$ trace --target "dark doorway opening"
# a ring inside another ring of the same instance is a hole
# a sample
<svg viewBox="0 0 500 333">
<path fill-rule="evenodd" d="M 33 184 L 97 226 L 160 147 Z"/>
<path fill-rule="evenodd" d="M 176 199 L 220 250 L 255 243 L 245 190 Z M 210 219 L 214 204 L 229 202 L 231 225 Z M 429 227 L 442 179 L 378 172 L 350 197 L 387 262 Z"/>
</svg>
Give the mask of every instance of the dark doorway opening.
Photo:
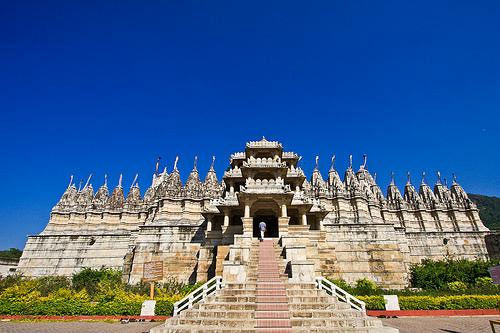
<svg viewBox="0 0 500 333">
<path fill-rule="evenodd" d="M 261 222 L 265 222 L 266 224 L 266 228 L 265 237 L 270 238 L 278 238 L 279 236 L 278 223 L 278 218 L 274 216 L 270 215 L 258 215 L 253 218 L 253 237 L 257 237 L 257 239 L 260 235 L 259 224 Z"/>
</svg>

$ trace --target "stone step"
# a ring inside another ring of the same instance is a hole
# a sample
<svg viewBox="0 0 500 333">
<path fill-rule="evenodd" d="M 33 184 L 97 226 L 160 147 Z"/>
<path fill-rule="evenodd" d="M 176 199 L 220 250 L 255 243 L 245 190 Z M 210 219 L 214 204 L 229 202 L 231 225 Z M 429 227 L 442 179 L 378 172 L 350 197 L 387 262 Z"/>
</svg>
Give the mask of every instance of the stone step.
<svg viewBox="0 0 500 333">
<path fill-rule="evenodd" d="M 214 310 L 200 309 L 192 309 L 189 311 L 185 311 L 180 314 L 180 317 L 185 318 L 200 318 L 198 319 L 207 318 L 214 318 L 235 319 L 254 319 L 255 313 L 253 310 L 226 310 L 218 309 Z"/>
<path fill-rule="evenodd" d="M 290 320 L 293 327 L 321 327 L 342 328 L 349 327 L 353 328 L 362 327 L 382 327 L 381 321 L 378 319 L 370 319 L 365 317 L 364 319 L 360 318 L 347 319 L 325 318 L 301 318 L 299 319 L 295 318 L 291 318 Z"/>
<path fill-rule="evenodd" d="M 312 302 L 302 302 L 298 303 L 289 303 L 289 307 L 290 311 L 303 310 L 307 311 L 318 310 L 329 310 L 333 311 L 340 310 L 350 310 L 351 308 L 348 304 L 339 302 L 324 303 Z"/>
<path fill-rule="evenodd" d="M 290 317 L 295 319 L 302 318 L 333 318 L 331 317 L 338 318 L 364 318 L 365 314 L 361 312 L 356 310 L 346 309 L 338 309 L 330 310 L 316 309 L 313 311 L 295 310 L 291 307 L 290 313 Z"/>
<path fill-rule="evenodd" d="M 242 302 L 238 303 L 230 302 L 211 302 L 209 303 L 205 302 L 199 304 L 199 309 L 214 310 L 234 311 L 241 310 L 254 311 L 257 307 L 255 303 L 254 302 L 248 303 L 250 302 Z"/>
<path fill-rule="evenodd" d="M 207 326 L 217 326 L 221 328 L 231 328 L 240 329 L 244 328 L 247 329 L 255 327 L 255 320 L 243 319 L 212 318 L 187 318 L 177 316 L 170 319 L 168 325 L 172 326 L 177 325 L 196 326 L 200 328 Z"/>
<path fill-rule="evenodd" d="M 256 329 L 252 328 L 225 328 L 217 326 L 206 326 L 202 327 L 196 326 L 183 326 L 185 327 L 167 325 L 162 327 L 157 327 L 150 330 L 151 333 L 232 333 L 230 332 L 239 333 L 254 333 Z"/>
<path fill-rule="evenodd" d="M 290 315 L 289 311 L 255 311 L 255 319 L 290 319 Z"/>
<path fill-rule="evenodd" d="M 291 322 L 289 319 L 257 319 L 255 328 L 290 328 L 292 327 Z"/>
</svg>

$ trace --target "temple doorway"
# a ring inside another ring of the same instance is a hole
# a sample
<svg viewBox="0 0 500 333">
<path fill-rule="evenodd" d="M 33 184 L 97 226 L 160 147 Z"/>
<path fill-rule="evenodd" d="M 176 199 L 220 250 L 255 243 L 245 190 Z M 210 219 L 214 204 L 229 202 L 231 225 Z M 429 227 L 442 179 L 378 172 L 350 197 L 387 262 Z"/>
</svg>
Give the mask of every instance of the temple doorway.
<svg viewBox="0 0 500 333">
<path fill-rule="evenodd" d="M 268 238 L 278 238 L 279 236 L 278 219 L 276 216 L 272 215 L 256 215 L 253 219 L 253 237 L 257 237 L 258 238 L 260 234 L 259 225 L 260 222 L 265 222 L 267 227 L 267 229 L 265 233 L 265 237 Z"/>
</svg>

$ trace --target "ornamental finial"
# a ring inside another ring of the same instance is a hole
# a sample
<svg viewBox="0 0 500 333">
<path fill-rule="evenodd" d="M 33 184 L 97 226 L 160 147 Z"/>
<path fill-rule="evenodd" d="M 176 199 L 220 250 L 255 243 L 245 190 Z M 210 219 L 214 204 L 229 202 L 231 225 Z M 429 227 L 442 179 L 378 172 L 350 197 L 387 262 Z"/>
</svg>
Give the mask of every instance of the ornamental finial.
<svg viewBox="0 0 500 333">
<path fill-rule="evenodd" d="M 124 175 L 120 174 L 118 183 L 118 187 L 121 188 L 122 186 L 122 182 L 123 176 Z"/>
<path fill-rule="evenodd" d="M 437 171 L 437 184 L 441 184 L 441 175 L 440 171 Z"/>
<path fill-rule="evenodd" d="M 104 176 L 104 182 L 103 186 L 106 186 L 107 188 L 107 179 L 108 177 L 106 173 Z"/>
<path fill-rule="evenodd" d="M 86 182 L 84 188 L 83 186 L 84 189 L 88 187 L 86 186 L 88 186 L 93 175 L 91 174 L 90 174 Z"/>
<path fill-rule="evenodd" d="M 457 178 L 455 173 L 452 174 L 453 183 L 451 184 L 457 184 Z"/>
<path fill-rule="evenodd" d="M 377 174 L 375 171 L 373 175 L 374 182 L 376 185 Z"/>
<path fill-rule="evenodd" d="M 132 183 L 131 184 L 130 188 L 134 187 L 134 185 L 136 182 L 138 178 L 138 174 L 137 172 Z"/>
<path fill-rule="evenodd" d="M 393 172 L 391 172 L 391 181 L 390 185 L 395 185 L 395 179 L 394 181 L 395 175 L 395 173 Z"/>
<path fill-rule="evenodd" d="M 81 190 L 83 181 L 84 180 L 80 179 L 78 191 L 79 193 Z"/>
<path fill-rule="evenodd" d="M 411 175 L 409 171 L 407 173 L 407 185 L 410 185 L 411 183 Z"/>
<path fill-rule="evenodd" d="M 365 169 L 367 162 L 367 154 L 363 154 L 363 163 L 361 167 L 363 169 Z"/>
<path fill-rule="evenodd" d="M 196 155 L 194 159 L 193 171 L 197 171 L 197 164 L 198 158 Z"/>
<path fill-rule="evenodd" d="M 318 170 L 319 156 L 316 156 L 315 161 L 315 170 Z"/>
<path fill-rule="evenodd" d="M 349 157 L 349 169 L 352 169 L 352 154 L 350 154 Z"/>
<path fill-rule="evenodd" d="M 155 174 L 158 175 L 159 168 L 161 157 L 159 156 L 158 155 L 155 167 Z"/>
<path fill-rule="evenodd" d="M 335 163 L 336 157 L 335 153 L 333 156 L 332 154 L 331 162 L 331 166 L 330 170 L 332 170 L 333 172 Z"/>
<path fill-rule="evenodd" d="M 421 184 L 425 184 L 425 178 L 426 174 L 424 170 L 422 173 L 422 177 Z"/>
<path fill-rule="evenodd" d="M 68 188 L 72 186 L 73 180 L 73 175 L 70 175 L 70 182 L 69 180 Z"/>
<path fill-rule="evenodd" d="M 177 171 L 177 165 L 179 158 L 180 157 L 176 156 L 174 164 L 174 171 Z"/>
<path fill-rule="evenodd" d="M 210 170 L 214 170 L 214 166 L 215 160 L 216 159 L 215 155 L 213 156 L 212 157 L 212 162 L 210 168 Z"/>
</svg>

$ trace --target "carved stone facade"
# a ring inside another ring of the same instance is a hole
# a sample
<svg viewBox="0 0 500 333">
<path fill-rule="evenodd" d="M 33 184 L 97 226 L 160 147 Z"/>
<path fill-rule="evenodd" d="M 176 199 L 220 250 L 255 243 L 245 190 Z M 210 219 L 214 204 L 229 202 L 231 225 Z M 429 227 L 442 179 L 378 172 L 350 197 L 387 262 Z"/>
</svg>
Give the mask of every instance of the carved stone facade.
<svg viewBox="0 0 500 333">
<path fill-rule="evenodd" d="M 283 151 L 281 143 L 264 139 L 246 143 L 245 151 L 231 154 L 230 165 L 220 183 L 212 164 L 204 180 L 200 179 L 196 160 L 184 186 L 177 168 L 178 157 L 171 173 L 165 171 L 153 175 L 152 183 L 142 198 L 136 176 L 125 198 L 121 178 L 110 196 L 106 180 L 95 194 L 89 179 L 83 188 L 77 189 L 72 180 L 59 201 L 52 210 L 49 223 L 41 234 L 29 237 L 17 270 L 29 276 L 70 275 L 84 267 L 110 267 L 121 269 L 125 280 L 131 283 L 139 282 L 143 275 L 143 263 L 154 260 L 164 261 L 164 278 L 173 277 L 183 281 L 203 281 L 215 275 L 232 274 L 244 276 L 249 240 L 257 235 L 257 223 L 264 220 L 268 226 L 268 237 L 279 237 L 291 274 L 307 270 L 312 274 L 345 279 L 351 283 L 366 276 L 385 287 L 401 288 L 407 285 L 409 266 L 425 258 L 438 259 L 445 257 L 476 258 L 488 257 L 484 237 L 490 233 L 480 220 L 477 209 L 454 177 L 451 189 L 442 183 L 440 173 L 433 190 L 423 179 L 417 191 L 409 176 L 402 195 L 392 178 L 385 195 L 367 168 L 366 157 L 357 172 L 352 166 L 352 156 L 342 181 L 336 168 L 334 156 L 326 179 L 321 175 L 316 157 L 316 166 L 309 181 L 299 165 L 300 158 L 296 153 Z"/>
</svg>

